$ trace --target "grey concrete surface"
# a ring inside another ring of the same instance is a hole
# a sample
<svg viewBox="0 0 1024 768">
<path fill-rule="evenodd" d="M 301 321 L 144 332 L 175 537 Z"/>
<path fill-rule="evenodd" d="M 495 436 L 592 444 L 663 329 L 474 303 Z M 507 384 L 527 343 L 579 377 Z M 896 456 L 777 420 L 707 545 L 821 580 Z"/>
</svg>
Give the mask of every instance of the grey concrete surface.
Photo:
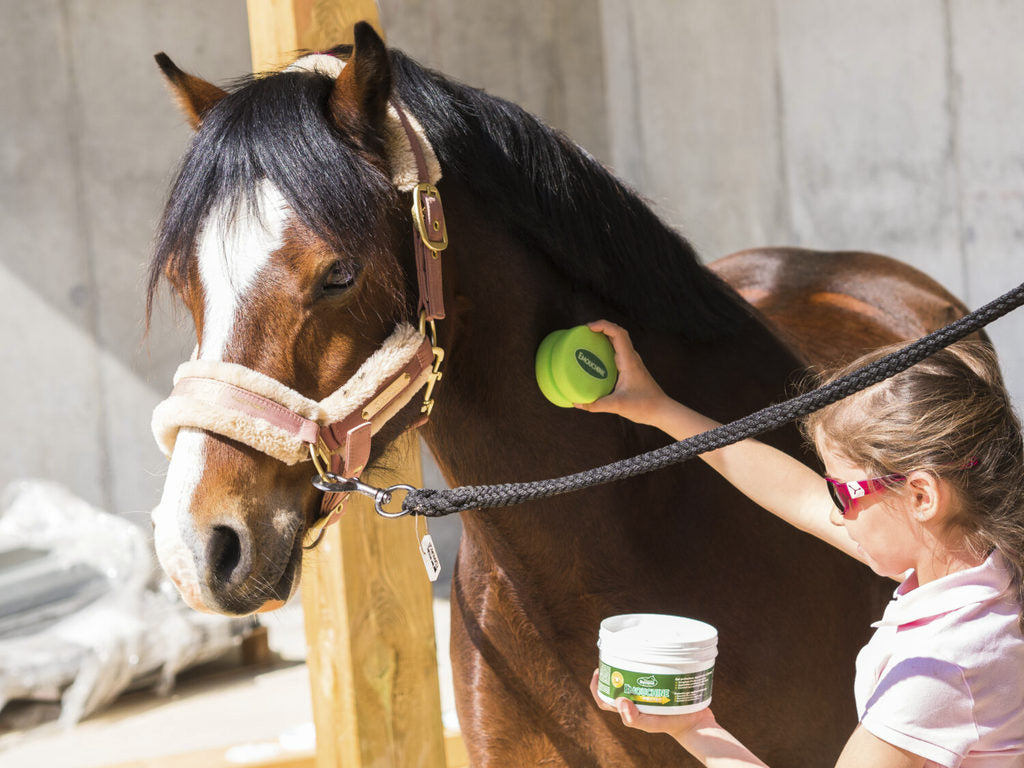
<svg viewBox="0 0 1024 768">
<path fill-rule="evenodd" d="M 602 4 L 607 83 L 611 153 L 604 161 L 652 202 L 665 219 L 683 231 L 703 255 L 712 256 L 759 244 L 787 241 L 781 166 L 772 4 L 751 0 L 747 2 L 618 3 L 611 0 Z"/>
<path fill-rule="evenodd" d="M 1024 281 L 1024 149 L 1018 128 L 1024 115 L 1024 54 L 1018 42 L 1024 32 L 1024 6 L 992 0 L 866 0 L 854 4 L 840 0 L 645 0 L 631 4 L 605 0 L 601 4 L 610 151 L 603 159 L 646 196 L 694 242 L 707 261 L 750 246 L 788 244 L 815 248 L 868 250 L 891 255 L 922 269 L 975 307 Z M 1024 312 L 1018 312 L 989 327 L 1018 407 L 1024 402 Z"/>
<path fill-rule="evenodd" d="M 575 138 L 638 189 L 710 259 L 749 246 L 776 244 L 873 250 L 897 256 L 927 271 L 975 306 L 1024 279 L 1024 154 L 1019 127 L 1024 121 L 1023 6 L 992 0 L 864 0 L 645 0 L 628 4 L 606 0 L 478 0 L 380 0 L 388 41 L 433 67 L 527 107 Z M 0 444 L 0 482 L 31 475 L 61 480 L 91 503 L 123 513 L 150 508 L 158 497 L 164 462 L 149 437 L 149 413 L 193 343 L 189 323 L 164 296 L 144 339 L 144 273 L 164 195 L 190 134 L 162 85 L 151 54 L 164 49 L 184 68 L 221 83 L 249 70 L 245 5 L 233 0 L 165 2 L 154 0 L 0 0 L 0 296 L 3 440 Z M 991 328 L 1018 403 L 1024 401 L 1024 312 Z"/>
<path fill-rule="evenodd" d="M 430 67 L 520 105 L 564 131 L 598 157 L 604 157 L 607 149 L 606 102 L 603 56 L 601 45 L 601 12 L 599 0 L 531 0 L 467 2 L 463 0 L 378 0 L 382 25 L 390 43 Z"/>
<path fill-rule="evenodd" d="M 245 72 L 249 59 L 245 6 L 232 0 L 174 5 L 153 0 L 43 0 L 31 3 L 0 0 L 0 283 L 4 382 L 2 388 L 3 440 L 0 444 L 0 485 L 18 477 L 35 476 L 59 480 L 89 502 L 120 513 L 148 509 L 157 499 L 165 464 L 149 435 L 148 414 L 169 384 L 172 371 L 194 343 L 185 317 L 175 318 L 167 302 L 159 307 L 149 339 L 144 338 L 145 269 L 167 186 L 190 132 L 171 101 L 151 56 L 165 48 L 185 66 L 196 66 L 216 80 Z"/>
</svg>

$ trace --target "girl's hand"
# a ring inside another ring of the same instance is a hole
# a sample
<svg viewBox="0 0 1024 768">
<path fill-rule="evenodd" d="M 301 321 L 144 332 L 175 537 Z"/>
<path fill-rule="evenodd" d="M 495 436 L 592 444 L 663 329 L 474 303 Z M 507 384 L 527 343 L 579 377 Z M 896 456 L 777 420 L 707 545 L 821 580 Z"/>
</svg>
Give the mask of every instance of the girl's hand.
<svg viewBox="0 0 1024 768">
<path fill-rule="evenodd" d="M 657 407 L 669 399 L 651 376 L 632 344 L 627 331 L 619 326 L 604 319 L 587 324 L 591 330 L 605 334 L 611 341 L 615 355 L 614 359 L 618 372 L 616 387 L 612 393 L 590 404 L 575 404 L 576 408 L 592 412 L 614 413 L 637 423 L 652 424 L 656 419 Z"/>
<path fill-rule="evenodd" d="M 593 697 L 600 708 L 609 711 L 618 712 L 624 725 L 650 733 L 665 733 L 684 744 L 688 734 L 699 727 L 715 724 L 715 719 L 710 709 L 706 708 L 693 713 L 680 715 L 656 715 L 641 713 L 632 701 L 624 697 L 616 699 L 614 707 L 601 699 L 598 693 L 598 670 L 595 670 L 592 677 L 590 688 Z"/>
</svg>

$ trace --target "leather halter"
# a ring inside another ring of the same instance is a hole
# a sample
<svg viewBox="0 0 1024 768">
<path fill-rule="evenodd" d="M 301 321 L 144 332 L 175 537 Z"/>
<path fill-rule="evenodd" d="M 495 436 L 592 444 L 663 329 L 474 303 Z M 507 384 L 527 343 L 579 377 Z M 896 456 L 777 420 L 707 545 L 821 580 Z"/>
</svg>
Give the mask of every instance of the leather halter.
<svg viewBox="0 0 1024 768">
<path fill-rule="evenodd" d="M 444 317 L 441 253 L 449 244 L 440 193 L 430 182 L 423 149 L 402 106 L 392 101 L 414 156 L 419 182 L 413 190 L 412 218 L 414 247 L 419 295 L 419 332 L 425 339 L 407 373 L 414 383 L 423 372 L 428 370 L 421 418 L 408 427 L 415 430 L 429 420 L 433 407 L 433 389 L 442 376 L 440 369 L 445 351 L 438 345 L 435 321 Z M 319 438 L 311 447 L 311 455 L 321 479 L 329 484 L 333 480 L 326 475 L 353 479 L 361 476 L 369 457 L 371 445 L 371 429 L 366 408 L 357 408 L 345 419 L 320 429 Z M 340 519 L 349 493 L 324 492 L 321 508 L 321 517 L 308 529 L 306 546 L 312 547 L 318 542 L 326 526 Z M 388 401 L 380 406 L 382 411 L 406 392 L 399 384 L 400 377 L 384 385 L 380 394 L 371 399 L 384 398 Z M 394 394 L 390 399 L 385 396 L 393 387 Z M 428 343 L 431 357 L 425 356 Z"/>
<path fill-rule="evenodd" d="M 444 317 L 441 253 L 448 243 L 440 193 L 430 181 L 425 154 L 419 138 L 402 106 L 393 99 L 390 106 L 395 110 L 414 157 L 418 182 L 412 192 L 413 235 L 419 295 L 419 334 L 422 339 L 408 360 L 377 386 L 375 392 L 346 413 L 325 423 L 297 410 L 278 401 L 287 399 L 276 391 L 283 390 L 294 399 L 315 405 L 279 382 L 245 368 L 267 394 L 254 391 L 254 384 L 248 387 L 226 381 L 212 372 L 207 376 L 187 375 L 176 382 L 170 396 L 154 413 L 175 397 L 273 428 L 275 432 L 306 444 L 321 481 L 336 484 L 337 478 L 356 479 L 363 473 L 370 456 L 372 435 L 411 400 L 417 391 L 425 387 L 421 416 L 409 429 L 425 425 L 433 409 L 433 389 L 442 376 L 440 368 L 445 354 L 437 342 L 435 321 Z M 341 519 L 349 492 L 325 492 L 318 518 L 306 532 L 306 547 L 317 544 L 326 526 Z M 288 461 L 255 439 L 228 434 L 271 456 Z M 198 428 L 227 434 L 224 430 L 201 423 Z M 180 418 L 173 426 L 192 426 Z"/>
</svg>

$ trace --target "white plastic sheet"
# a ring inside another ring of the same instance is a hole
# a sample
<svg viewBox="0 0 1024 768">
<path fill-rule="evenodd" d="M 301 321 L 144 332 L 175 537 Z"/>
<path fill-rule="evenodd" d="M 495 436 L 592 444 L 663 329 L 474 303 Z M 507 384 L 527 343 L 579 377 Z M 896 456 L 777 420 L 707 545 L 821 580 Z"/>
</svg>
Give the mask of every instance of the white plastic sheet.
<svg viewBox="0 0 1024 768">
<path fill-rule="evenodd" d="M 147 533 L 123 518 L 96 509 L 57 484 L 40 481 L 21 481 L 11 484 L 0 498 L 0 711 L 11 700 L 60 701 L 60 722 L 69 726 L 109 702 L 136 681 L 150 681 L 164 691 L 169 690 L 177 673 L 188 666 L 215 658 L 239 642 L 255 625 L 254 619 L 233 619 L 196 613 L 185 606 L 157 566 Z"/>
</svg>

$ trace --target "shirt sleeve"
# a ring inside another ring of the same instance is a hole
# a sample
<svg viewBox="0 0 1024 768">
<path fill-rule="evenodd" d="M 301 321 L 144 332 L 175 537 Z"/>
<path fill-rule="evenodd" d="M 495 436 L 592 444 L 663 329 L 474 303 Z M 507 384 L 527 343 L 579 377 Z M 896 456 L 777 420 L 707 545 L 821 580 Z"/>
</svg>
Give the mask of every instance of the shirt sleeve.
<svg viewBox="0 0 1024 768">
<path fill-rule="evenodd" d="M 868 700 L 861 722 L 866 729 L 880 739 L 947 768 L 956 768 L 979 738 L 974 716 L 974 701 L 961 669 L 955 664 L 933 658 L 915 657 L 901 660 L 886 671 Z"/>
</svg>

